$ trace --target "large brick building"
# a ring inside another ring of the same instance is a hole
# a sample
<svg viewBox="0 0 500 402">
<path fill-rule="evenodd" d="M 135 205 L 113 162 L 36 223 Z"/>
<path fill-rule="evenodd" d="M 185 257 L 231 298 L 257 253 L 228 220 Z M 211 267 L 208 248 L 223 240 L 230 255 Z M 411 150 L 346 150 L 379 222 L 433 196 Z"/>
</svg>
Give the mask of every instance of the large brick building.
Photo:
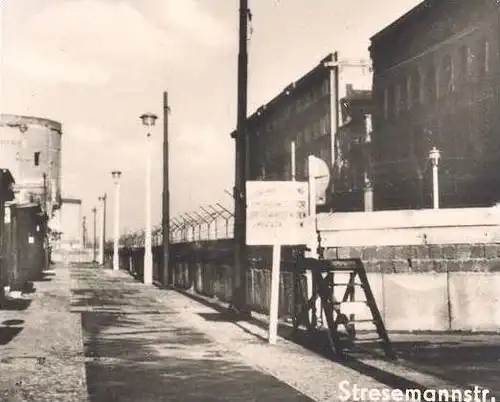
<svg viewBox="0 0 500 402">
<path fill-rule="evenodd" d="M 499 61 L 500 7 L 495 0 L 453 1 L 425 0 L 393 23 L 372 37 L 370 50 L 373 63 L 373 92 L 375 108 L 373 116 L 372 155 L 372 172 L 375 189 L 375 209 L 424 208 L 431 206 L 431 171 L 427 153 L 435 145 L 441 152 L 439 172 L 441 207 L 483 206 L 491 205 L 500 200 L 500 156 Z"/>
<path fill-rule="evenodd" d="M 369 88 L 371 84 L 371 71 L 369 62 L 363 60 L 352 62 L 339 60 L 337 53 L 332 53 L 321 60 L 313 69 L 296 81 L 289 85 L 271 101 L 257 109 L 247 120 L 248 145 L 247 180 L 291 180 L 291 143 L 295 142 L 296 180 L 308 180 L 307 159 L 310 154 L 320 158 L 331 168 L 332 177 L 326 199 L 328 209 L 345 210 L 362 208 L 363 195 L 346 189 L 354 187 L 353 180 L 357 180 L 356 176 L 345 172 L 356 165 L 359 172 L 363 163 L 357 159 L 350 142 L 358 142 L 359 132 L 364 133 L 364 113 L 369 110 L 371 95 Z M 354 192 L 357 198 L 353 203 L 343 201 L 352 199 Z"/>
</svg>

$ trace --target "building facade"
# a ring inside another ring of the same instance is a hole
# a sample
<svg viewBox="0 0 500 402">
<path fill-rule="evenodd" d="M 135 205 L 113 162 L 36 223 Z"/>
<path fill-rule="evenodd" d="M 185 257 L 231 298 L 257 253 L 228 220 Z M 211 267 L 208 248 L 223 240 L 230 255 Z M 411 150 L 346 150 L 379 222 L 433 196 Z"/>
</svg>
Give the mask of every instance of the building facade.
<svg viewBox="0 0 500 402">
<path fill-rule="evenodd" d="M 52 212 L 60 207 L 61 181 L 61 144 L 62 128 L 60 123 L 50 120 L 36 117 L 9 115 L 2 114 L 0 118 L 0 158 L 3 167 L 10 171 L 15 181 L 16 202 L 22 203 L 37 202 L 47 208 L 47 215 L 52 217 Z"/>
<path fill-rule="evenodd" d="M 355 62 L 340 61 L 336 52 L 324 57 L 315 67 L 302 77 L 289 85 L 271 101 L 257 109 L 247 120 L 247 180 L 293 180 L 304 181 L 308 179 L 308 156 L 313 155 L 321 159 L 330 167 L 331 173 L 330 183 L 326 196 L 326 209 L 348 209 L 354 206 L 342 201 L 346 194 L 345 187 L 353 184 L 341 178 L 349 164 L 344 163 L 342 168 L 342 160 L 349 157 L 348 153 L 341 152 L 352 139 L 352 132 L 361 129 L 364 133 L 364 128 L 359 125 L 365 119 L 354 109 L 359 108 L 359 94 L 363 93 L 365 102 L 371 85 L 371 72 L 369 63 L 363 60 Z M 295 171 L 292 173 L 292 142 L 295 150 Z M 344 129 L 344 136 L 339 136 L 343 126 L 348 125 L 350 129 Z M 336 193 L 336 187 L 339 182 L 340 192 Z M 347 106 L 340 106 L 343 101 Z M 354 101 L 349 104 L 348 99 Z M 353 86 L 359 91 L 354 91 Z"/>
<path fill-rule="evenodd" d="M 374 184 L 374 197 L 375 209 L 427 208 L 431 206 L 432 176 L 428 152 L 435 146 L 441 153 L 439 164 L 439 184 L 441 207 L 490 206 L 500 200 L 500 162 L 499 57 L 500 11 L 497 2 L 489 0 L 461 1 L 452 2 L 435 0 L 425 0 L 396 21 L 372 37 L 370 50 L 373 63 L 373 95 L 374 99 L 371 172 Z"/>
</svg>

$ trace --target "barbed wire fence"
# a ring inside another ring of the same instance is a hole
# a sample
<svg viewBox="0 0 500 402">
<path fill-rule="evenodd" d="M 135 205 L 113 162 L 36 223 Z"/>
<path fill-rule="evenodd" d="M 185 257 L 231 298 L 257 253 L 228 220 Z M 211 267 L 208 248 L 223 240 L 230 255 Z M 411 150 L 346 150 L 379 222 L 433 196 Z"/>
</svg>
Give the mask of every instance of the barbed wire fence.
<svg viewBox="0 0 500 402">
<path fill-rule="evenodd" d="M 234 213 L 219 203 L 205 206 L 201 206 L 195 211 L 185 212 L 171 218 L 169 223 L 170 229 L 170 243 L 185 243 L 189 242 L 228 239 L 232 238 L 234 234 Z M 124 247 L 144 247 L 145 239 L 145 231 L 142 229 L 137 231 L 127 233 L 121 236 L 120 241 L 120 245 Z M 155 225 L 152 230 L 152 246 L 160 246 L 163 242 L 162 225 Z"/>
</svg>

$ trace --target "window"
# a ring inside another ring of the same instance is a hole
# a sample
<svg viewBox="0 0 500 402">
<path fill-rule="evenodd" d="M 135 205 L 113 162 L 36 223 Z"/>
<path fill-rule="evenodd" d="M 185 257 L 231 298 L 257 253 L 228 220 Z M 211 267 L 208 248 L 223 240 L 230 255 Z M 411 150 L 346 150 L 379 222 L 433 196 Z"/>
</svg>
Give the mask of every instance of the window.
<svg viewBox="0 0 500 402">
<path fill-rule="evenodd" d="M 387 114 L 388 118 L 393 112 L 394 110 L 394 88 L 391 84 L 388 88 L 387 93 Z"/>
<path fill-rule="evenodd" d="M 322 94 L 325 95 L 329 94 L 330 92 L 330 83 L 328 79 L 323 82 L 322 90 Z"/>
<path fill-rule="evenodd" d="M 421 74 L 419 69 L 417 69 L 414 73 L 412 82 L 413 90 L 413 103 L 417 104 L 423 102 L 423 90 L 422 79 Z"/>
<path fill-rule="evenodd" d="M 394 106 L 395 115 L 398 115 L 400 110 L 401 102 L 401 87 L 398 83 L 395 87 Z"/>
<path fill-rule="evenodd" d="M 326 116 L 320 119 L 320 129 L 321 135 L 326 135 L 327 133 L 327 120 Z"/>
<path fill-rule="evenodd" d="M 34 164 L 35 166 L 39 166 L 40 160 L 40 152 L 35 152 L 34 155 Z"/>
<path fill-rule="evenodd" d="M 467 73 L 469 76 L 472 72 L 472 69 L 475 56 L 475 55 L 470 47 L 468 47 L 467 50 Z"/>
<path fill-rule="evenodd" d="M 298 100 L 297 98 L 296 105 L 296 112 L 299 113 L 302 111 L 302 100 L 300 97 Z"/>
<path fill-rule="evenodd" d="M 440 73 L 439 68 L 436 68 L 434 71 L 434 80 L 435 92 L 434 97 L 435 99 L 439 98 L 440 94 L 441 94 L 440 85 Z"/>
<path fill-rule="evenodd" d="M 319 121 L 316 121 L 313 126 L 313 137 L 316 138 L 321 136 L 321 125 Z"/>
<path fill-rule="evenodd" d="M 449 55 L 446 55 L 443 60 L 442 72 L 444 93 L 454 92 L 453 73 L 453 66 L 451 58 Z"/>
<path fill-rule="evenodd" d="M 490 45 L 488 40 L 485 40 L 484 45 L 484 72 L 487 73 L 489 72 L 490 56 Z"/>
<path fill-rule="evenodd" d="M 309 143 L 311 139 L 311 127 L 307 126 L 304 131 L 304 141 L 305 143 Z"/>
<path fill-rule="evenodd" d="M 388 89 L 386 88 L 385 87 L 383 95 L 384 109 L 384 118 L 387 119 L 388 117 Z"/>
<path fill-rule="evenodd" d="M 480 63 L 479 68 L 481 75 L 485 75 L 489 72 L 490 54 L 490 47 L 488 39 L 482 38 L 482 40 L 479 46 L 481 48 L 479 62 Z"/>
<path fill-rule="evenodd" d="M 434 66 L 430 66 L 427 71 L 427 73 L 425 79 L 425 96 L 428 101 L 432 101 L 435 100 L 436 94 L 436 75 Z"/>
<path fill-rule="evenodd" d="M 406 80 L 406 96 L 407 100 L 406 105 L 409 110 L 412 106 L 413 95 L 413 91 L 414 89 L 412 87 L 413 84 L 411 75 L 409 75 Z"/>
<path fill-rule="evenodd" d="M 464 79 L 469 79 L 472 71 L 472 62 L 474 58 L 474 54 L 473 56 L 471 49 L 467 46 L 463 45 L 460 48 L 460 58 L 461 78 Z"/>
<path fill-rule="evenodd" d="M 302 132 L 298 132 L 296 139 L 296 145 L 297 147 L 301 147 L 303 140 L 303 134 Z"/>
<path fill-rule="evenodd" d="M 313 101 L 312 94 L 313 93 L 309 92 L 305 95 L 305 106 L 306 108 L 309 107 L 309 106 L 312 102 Z"/>
</svg>

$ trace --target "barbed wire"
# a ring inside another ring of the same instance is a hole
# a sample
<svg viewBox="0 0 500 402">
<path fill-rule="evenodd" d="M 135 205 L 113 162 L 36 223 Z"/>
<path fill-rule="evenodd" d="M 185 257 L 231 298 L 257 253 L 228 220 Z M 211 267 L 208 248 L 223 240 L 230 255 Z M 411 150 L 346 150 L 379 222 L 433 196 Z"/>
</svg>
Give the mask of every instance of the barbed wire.
<svg viewBox="0 0 500 402">
<path fill-rule="evenodd" d="M 176 243 L 225 239 L 233 238 L 234 213 L 219 203 L 201 206 L 195 211 L 185 212 L 171 218 L 169 224 L 170 231 L 169 236 L 170 243 Z M 119 245 L 126 247 L 143 247 L 145 243 L 145 231 L 142 229 L 124 234 L 120 238 Z M 161 225 L 155 225 L 152 230 L 152 246 L 158 246 L 163 244 L 163 229 Z"/>
</svg>

